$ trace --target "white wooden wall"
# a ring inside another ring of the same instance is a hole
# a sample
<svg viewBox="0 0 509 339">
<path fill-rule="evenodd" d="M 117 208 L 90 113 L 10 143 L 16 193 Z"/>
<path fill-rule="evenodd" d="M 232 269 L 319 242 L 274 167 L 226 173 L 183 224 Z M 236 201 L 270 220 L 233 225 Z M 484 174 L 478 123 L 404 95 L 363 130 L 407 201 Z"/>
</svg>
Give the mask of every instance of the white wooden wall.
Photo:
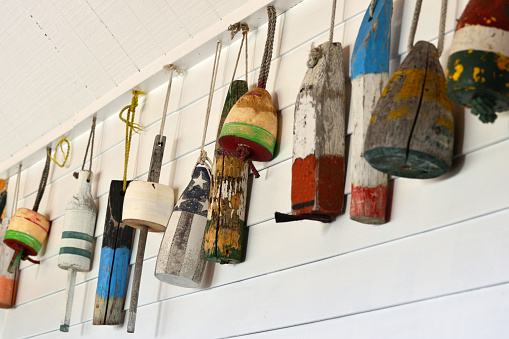
<svg viewBox="0 0 509 339">
<path fill-rule="evenodd" d="M 274 223 L 274 211 L 290 212 L 291 155 L 294 102 L 306 68 L 305 64 L 311 43 L 319 44 L 327 40 L 331 0 L 306 0 L 278 17 L 274 55 L 267 87 L 281 116 L 280 145 L 277 157 L 267 164 L 256 164 L 262 177 L 252 181 L 248 214 L 249 237 L 246 262 L 233 266 L 208 264 L 203 289 L 185 289 L 163 284 L 152 275 L 162 234 L 149 233 L 141 286 L 136 333 L 128 336 L 125 327 L 91 326 L 107 197 L 110 180 L 122 178 L 125 128 L 116 115 L 98 123 L 93 168 L 95 174 L 93 188 L 99 210 L 96 234 L 96 251 L 91 273 L 78 273 L 70 333 L 58 333 L 64 298 L 66 272 L 56 267 L 65 206 L 77 183 L 71 173 L 80 166 L 88 136 L 84 134 L 72 141 L 72 159 L 69 167 L 63 169 L 52 166 L 49 183 L 40 210 L 52 219 L 49 241 L 40 253 L 41 265 L 22 262 L 16 309 L 0 311 L 0 334 L 5 338 L 31 337 L 48 338 L 63 337 L 110 338 L 130 337 L 151 338 L 208 338 L 238 336 L 273 338 L 505 338 L 509 332 L 509 220 L 509 177 L 507 173 L 509 146 L 509 114 L 501 114 L 494 125 L 484 125 L 466 110 L 455 109 L 456 145 L 452 171 L 438 179 L 426 180 L 395 179 L 391 181 L 392 197 L 390 223 L 375 227 L 352 222 L 346 212 L 330 225 L 307 221 L 279 224 Z M 171 185 L 180 193 L 188 183 L 192 168 L 198 156 L 213 57 L 189 69 L 186 76 L 175 79 L 165 131 L 167 143 L 160 183 Z M 158 130 L 166 89 L 164 85 L 146 95 L 138 110 L 139 121 L 146 130 L 134 137 L 128 172 L 130 178 L 146 179 L 153 139 Z M 369 0 L 339 0 L 334 41 L 342 41 L 347 75 L 355 37 Z M 212 154 L 217 126 L 239 42 L 223 49 L 206 149 Z M 395 70 L 406 52 L 406 43 L 415 1 L 396 0 L 394 6 L 391 72 Z M 437 41 L 440 0 L 425 0 L 416 39 Z M 19 206 L 32 206 L 43 165 L 42 158 L 39 163 L 22 171 Z M 265 25 L 249 35 L 250 88 L 256 84 L 266 33 Z M 455 24 L 467 0 L 449 0 L 446 45 L 441 61 L 445 65 Z M 347 195 L 350 191 L 350 174 L 347 170 Z M 15 177 L 11 177 L 9 187 L 14 188 Z"/>
</svg>

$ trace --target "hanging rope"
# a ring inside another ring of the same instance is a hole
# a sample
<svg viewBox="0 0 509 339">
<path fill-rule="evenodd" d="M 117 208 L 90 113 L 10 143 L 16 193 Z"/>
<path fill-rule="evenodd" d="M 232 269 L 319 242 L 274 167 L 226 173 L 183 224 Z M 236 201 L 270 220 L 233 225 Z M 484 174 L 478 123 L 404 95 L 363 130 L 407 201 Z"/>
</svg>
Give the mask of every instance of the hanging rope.
<svg viewBox="0 0 509 339">
<path fill-rule="evenodd" d="M 170 73 L 170 76 L 168 84 L 163 112 L 160 129 L 159 135 L 163 136 L 165 123 L 168 108 L 170 93 L 171 93 L 172 81 L 174 72 L 176 71 L 178 75 L 182 75 L 183 74 L 183 70 L 176 66 L 172 64 L 168 64 L 163 67 L 165 71 Z"/>
<path fill-rule="evenodd" d="M 84 170 L 85 165 L 87 156 L 90 148 L 90 150 L 89 173 L 87 178 L 87 182 L 89 182 L 91 177 L 91 172 L 93 155 L 93 151 L 95 136 L 96 118 L 94 115 L 93 119 L 90 133 L 88 141 L 86 150 L 83 161 L 81 170 Z M 79 176 L 78 172 L 74 172 L 73 175 L 77 180 Z"/>
<path fill-rule="evenodd" d="M 36 198 L 34 203 L 33 210 L 33 211 L 37 212 L 43 195 L 44 193 L 48 178 L 50 165 L 51 155 L 50 157 L 51 151 L 51 147 L 47 147 L 47 155 L 44 169 L 41 178 Z"/>
<path fill-rule="evenodd" d="M 275 35 L 276 21 L 276 12 L 274 6 L 267 6 L 267 11 L 269 19 L 268 22 L 268 27 L 267 38 L 265 46 L 264 53 L 260 70 L 259 78 L 257 87 L 265 89 L 268 77 L 272 55 L 273 45 Z"/>
<path fill-rule="evenodd" d="M 135 110 L 138 105 L 138 95 L 143 95 L 147 93 L 137 90 L 132 90 L 133 97 L 130 105 L 126 106 L 121 110 L 119 114 L 119 118 L 126 124 L 125 152 L 124 172 L 123 177 L 123 191 L 125 192 L 127 185 L 127 172 L 129 156 L 132 138 L 132 132 L 138 133 L 142 130 L 142 126 L 134 122 L 135 114 Z M 122 118 L 123 111 L 127 111 L 127 115 L 126 118 Z"/>
<path fill-rule="evenodd" d="M 335 22 L 336 6 L 337 0 L 333 0 L 332 9 L 331 20 L 330 27 L 329 38 L 330 46 L 332 46 L 333 41 L 333 37 Z"/>
<path fill-rule="evenodd" d="M 14 194 L 10 217 L 12 218 L 12 217 L 17 209 L 17 207 L 19 196 L 20 179 L 21 173 L 22 164 L 20 162 L 18 169 L 17 177 L 16 181 Z"/>
<path fill-rule="evenodd" d="M 215 57 L 214 60 L 210 87 L 207 107 L 202 138 L 200 154 L 196 165 L 200 164 L 206 167 L 210 175 L 211 167 L 211 161 L 208 157 L 206 151 L 204 150 L 206 134 L 208 125 L 215 85 L 216 80 L 218 71 L 222 45 L 222 41 L 218 41 L 216 45 Z"/>
<path fill-rule="evenodd" d="M 248 45 L 247 36 L 249 29 L 248 23 L 243 22 L 239 22 L 229 26 L 228 28 L 231 32 L 231 39 L 233 39 L 236 34 L 241 30 L 243 35 L 236 62 L 231 82 L 234 82 L 236 72 L 240 58 L 241 53 L 243 44 L 245 44 L 245 80 L 247 84 L 248 78 L 248 49 L 247 51 Z"/>
<path fill-rule="evenodd" d="M 439 57 L 440 57 L 443 51 L 446 18 L 448 1 L 446 0 L 442 0 L 441 7 L 440 15 L 439 32 L 437 48 L 437 52 Z M 422 4 L 422 0 L 417 0 L 416 5 L 413 16 L 410 32 L 407 48 L 407 51 L 410 52 L 413 47 L 415 35 L 416 31 Z"/>
<path fill-rule="evenodd" d="M 71 147 L 69 142 L 64 136 L 59 142 L 55 148 L 55 153 L 52 157 L 50 153 L 49 155 L 51 160 L 60 167 L 64 167 L 64 166 L 68 159 Z M 63 159 L 63 161 L 61 165 L 56 159 L 57 151 L 59 147 L 62 153 Z M 63 143 L 67 143 L 67 150 L 68 151 L 64 152 L 63 147 Z"/>
</svg>

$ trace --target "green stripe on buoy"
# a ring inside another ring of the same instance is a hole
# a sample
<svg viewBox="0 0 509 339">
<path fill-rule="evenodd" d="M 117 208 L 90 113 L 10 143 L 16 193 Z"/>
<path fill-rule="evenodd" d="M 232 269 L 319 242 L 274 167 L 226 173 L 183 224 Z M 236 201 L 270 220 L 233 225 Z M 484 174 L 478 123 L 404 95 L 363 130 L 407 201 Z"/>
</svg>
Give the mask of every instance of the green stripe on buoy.
<svg viewBox="0 0 509 339">
<path fill-rule="evenodd" d="M 7 230 L 4 240 L 9 240 L 7 239 L 18 241 L 32 248 L 35 252 L 39 252 L 39 251 L 42 246 L 42 244 L 35 238 L 34 237 L 23 232 L 18 231 L 14 230 Z"/>
<path fill-rule="evenodd" d="M 269 150 L 272 155 L 274 154 L 276 139 L 272 136 L 270 132 L 260 127 L 249 124 L 237 122 L 231 122 L 223 125 L 220 137 L 229 135 L 233 135 L 247 139 L 251 140 L 261 145 L 268 150 Z"/>
<path fill-rule="evenodd" d="M 64 231 L 62 234 L 62 239 L 66 239 L 67 238 L 83 240 L 88 242 L 93 243 L 94 237 L 88 234 L 80 232 L 72 231 Z"/>
<path fill-rule="evenodd" d="M 82 256 L 90 259 L 91 257 L 91 253 L 90 251 L 74 247 L 62 247 L 60 250 L 59 254 L 70 254 Z"/>
</svg>

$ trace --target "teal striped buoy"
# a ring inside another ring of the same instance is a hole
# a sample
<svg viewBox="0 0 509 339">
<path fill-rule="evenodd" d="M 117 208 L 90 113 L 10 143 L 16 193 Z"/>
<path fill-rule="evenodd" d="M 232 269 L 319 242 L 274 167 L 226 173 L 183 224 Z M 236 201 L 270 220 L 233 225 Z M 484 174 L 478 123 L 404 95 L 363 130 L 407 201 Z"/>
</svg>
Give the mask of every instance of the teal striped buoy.
<svg viewBox="0 0 509 339">
<path fill-rule="evenodd" d="M 76 191 L 72 198 L 67 204 L 65 216 L 58 262 L 60 268 L 68 270 L 68 280 L 66 290 L 66 302 L 65 313 L 59 330 L 67 332 L 69 328 L 76 275 L 77 270 L 81 272 L 90 270 L 97 211 L 91 192 L 92 171 L 80 170 L 78 177 L 78 186 Z"/>
</svg>

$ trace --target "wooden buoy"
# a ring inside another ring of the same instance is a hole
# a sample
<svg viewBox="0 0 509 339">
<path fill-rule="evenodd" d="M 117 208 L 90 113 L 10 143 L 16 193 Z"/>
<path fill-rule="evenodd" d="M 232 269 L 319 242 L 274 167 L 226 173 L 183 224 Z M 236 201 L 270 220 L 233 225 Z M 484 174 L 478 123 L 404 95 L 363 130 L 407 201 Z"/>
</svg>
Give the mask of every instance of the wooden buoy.
<svg viewBox="0 0 509 339">
<path fill-rule="evenodd" d="M 19 278 L 19 268 L 17 264 L 13 273 L 8 272 L 8 267 L 10 263 L 11 259 L 14 254 L 14 250 L 7 246 L 3 242 L 9 223 L 9 218 L 3 218 L 0 231 L 0 308 L 11 308 L 15 306 L 15 303 Z"/>
<path fill-rule="evenodd" d="M 183 287 L 195 288 L 200 286 L 205 271 L 204 248 L 204 236 L 207 219 L 207 213 L 209 202 L 211 175 L 210 161 L 204 148 L 215 85 L 220 58 L 222 42 L 217 41 L 210 88 L 199 157 L 191 175 L 191 181 L 181 195 L 175 207 L 162 240 L 156 263 L 155 272 L 156 278 L 167 283 Z"/>
<path fill-rule="evenodd" d="M 364 157 L 374 168 L 385 173 L 403 177 L 424 179 L 438 177 L 449 170 L 452 162 L 454 135 L 454 123 L 451 102 L 446 93 L 446 83 L 444 74 L 438 58 L 439 53 L 433 44 L 420 40 L 413 48 L 388 83 L 375 107 L 367 132 L 364 150 Z M 441 18 L 445 26 L 445 13 L 442 13 Z M 443 45 L 443 33 L 441 29 L 440 39 Z M 413 45 L 413 36 L 411 32 L 410 45 Z M 417 4 L 416 8 L 420 9 L 421 0 Z"/>
<path fill-rule="evenodd" d="M 134 236 L 134 229 L 121 222 L 122 218 L 122 210 L 125 192 L 123 190 L 123 180 L 112 180 L 110 186 L 105 221 L 97 287 L 95 299 L 95 304 L 93 320 L 93 325 L 116 325 L 121 324 L 127 284 L 132 244 Z M 127 185 L 131 182 L 127 180 Z"/>
<path fill-rule="evenodd" d="M 5 216 L 2 220 L 0 231 L 0 308 L 13 308 L 15 304 L 19 279 L 19 265 L 16 265 L 14 272 L 10 273 L 8 269 L 11 259 L 14 254 L 14 250 L 6 245 L 4 242 L 5 235 L 10 221 L 10 219 Z M 18 169 L 18 174 L 13 199 L 11 215 L 17 208 L 17 204 L 19 189 L 19 185 L 21 170 L 21 163 Z M 7 189 L 4 189 L 0 194 L 0 212 L 4 216 L 2 205 L 3 204 L 4 208 L 7 198 Z M 0 180 L 0 187 L 6 184 L 5 180 Z"/>
<path fill-rule="evenodd" d="M 294 114 L 292 177 L 291 198 L 293 215 L 287 215 L 276 212 L 276 222 L 283 222 L 304 219 L 308 219 L 329 222 L 342 212 L 344 199 L 345 171 L 345 79 L 343 71 L 343 60 L 341 43 L 332 43 L 332 34 L 334 25 L 332 22 L 330 40 L 311 50 L 307 64 L 308 69 L 302 83 L 297 97 Z M 335 9 L 335 0 L 332 5 Z M 333 19 L 335 13 L 333 8 Z"/>
<path fill-rule="evenodd" d="M 351 155 L 352 166 L 350 218 L 361 223 L 372 224 L 384 224 L 386 217 L 387 193 L 388 176 L 370 166 L 364 158 L 363 151 L 365 137 L 374 107 L 389 79 L 389 68 L 392 0 L 377 0 L 368 7 L 362 22 L 354 47 L 351 62 L 352 92 L 351 106 L 353 113 L 353 129 Z"/>
<path fill-rule="evenodd" d="M 68 202 L 65 213 L 61 244 L 58 261 L 59 268 L 68 270 L 68 277 L 66 291 L 66 301 L 60 331 L 65 332 L 69 332 L 70 319 L 72 308 L 75 281 L 77 272 L 86 272 L 90 270 L 94 239 L 94 235 L 97 215 L 97 209 L 91 191 L 93 173 L 91 171 L 81 170 L 79 172 L 77 189 L 71 200 Z"/>
<path fill-rule="evenodd" d="M 258 83 L 258 87 L 251 90 L 242 96 L 231 109 L 227 117 L 224 122 L 218 141 L 223 150 L 223 154 L 237 157 L 243 161 L 247 161 L 249 166 L 252 170 L 255 177 L 259 177 L 258 173 L 251 162 L 251 160 L 260 161 L 268 161 L 273 158 L 277 138 L 278 124 L 277 112 L 272 103 L 272 98 L 269 92 L 265 90 L 267 80 L 270 66 L 276 23 L 276 12 L 274 6 L 267 6 L 268 15 L 269 17 L 267 38 Z"/>
<path fill-rule="evenodd" d="M 495 112 L 509 111 L 509 0 L 470 0 L 458 21 L 449 55 L 447 69 L 447 91 L 450 98 L 454 103 L 471 108 L 471 112 L 479 117 L 483 123 L 494 122 L 497 116 Z"/>
<path fill-rule="evenodd" d="M 170 87 L 174 69 L 171 69 L 169 85 L 159 133 L 155 138 L 151 158 L 147 182 L 137 181 L 132 181 L 127 188 L 124 199 L 122 217 L 122 222 L 126 225 L 140 230 L 136 257 L 134 274 L 131 289 L 131 294 L 127 332 L 134 333 L 135 327 L 139 292 L 147 235 L 149 231 L 156 232 L 160 232 L 164 231 L 172 212 L 174 203 L 174 194 L 172 188 L 158 183 L 160 175 L 166 139 L 164 135 L 164 127 L 167 111 Z"/>
<path fill-rule="evenodd" d="M 157 258 L 155 270 L 155 277 L 163 282 L 182 287 L 196 288 L 200 286 L 204 274 L 205 262 L 203 255 L 203 244 L 210 187 L 210 176 L 209 171 L 206 167 L 199 165 L 194 168 L 191 181 L 177 201 L 165 232 Z"/>
<path fill-rule="evenodd" d="M 43 215 L 37 212 L 41 200 L 43 196 L 49 173 L 51 148 L 47 148 L 47 156 L 35 202 L 32 210 L 25 208 L 18 208 L 11 219 L 8 229 L 5 234 L 4 243 L 11 248 L 15 250 L 8 269 L 9 273 L 14 273 L 20 260 L 28 260 L 37 264 L 40 262 L 30 258 L 30 256 L 36 256 L 41 248 L 48 235 L 50 228 L 50 221 Z"/>
<path fill-rule="evenodd" d="M 245 221 L 248 184 L 248 165 L 240 159 L 222 154 L 218 152 L 214 156 L 212 171 L 212 182 L 210 194 L 204 245 L 204 255 L 206 260 L 226 264 L 233 264 L 241 262 L 244 257 L 244 248 L 246 237 Z M 248 91 L 247 81 L 238 80 L 231 83 L 224 105 L 218 129 L 218 138 L 226 117 L 231 108 L 240 97 Z M 220 145 L 216 142 L 216 150 L 220 150 Z"/>
<path fill-rule="evenodd" d="M 212 169 L 212 180 L 210 192 L 206 231 L 204 241 L 204 256 L 206 260 L 226 264 L 235 264 L 244 260 L 246 239 L 246 227 L 245 222 L 248 185 L 248 165 L 240 159 L 222 154 L 220 145 L 216 141 L 215 152 Z M 217 139 L 219 139 L 224 122 L 234 104 L 248 91 L 247 78 L 247 65 L 246 66 L 246 81 L 240 80 L 233 81 L 235 74 L 233 75 L 223 108 L 218 128 Z M 244 43 L 247 48 L 247 33 L 249 29 L 246 23 L 239 23 L 228 27 L 232 29 L 237 25 L 243 29 L 243 37 L 241 42 L 240 51 Z M 245 54 L 247 64 L 247 50 Z"/>
<path fill-rule="evenodd" d="M 97 214 L 97 209 L 91 191 L 93 175 L 92 171 L 93 149 L 95 137 L 95 133 L 96 117 L 94 115 L 92 123 L 90 134 L 81 171 L 75 172 L 74 176 L 78 181 L 78 186 L 73 196 L 66 207 L 58 261 L 59 268 L 64 269 L 68 271 L 65 299 L 65 307 L 60 327 L 60 331 L 65 332 L 69 331 L 76 278 L 77 272 L 86 272 L 90 270 L 91 262 L 93 251 L 94 238 Z M 90 153 L 89 170 L 84 170 L 87 156 L 90 149 Z"/>
</svg>

